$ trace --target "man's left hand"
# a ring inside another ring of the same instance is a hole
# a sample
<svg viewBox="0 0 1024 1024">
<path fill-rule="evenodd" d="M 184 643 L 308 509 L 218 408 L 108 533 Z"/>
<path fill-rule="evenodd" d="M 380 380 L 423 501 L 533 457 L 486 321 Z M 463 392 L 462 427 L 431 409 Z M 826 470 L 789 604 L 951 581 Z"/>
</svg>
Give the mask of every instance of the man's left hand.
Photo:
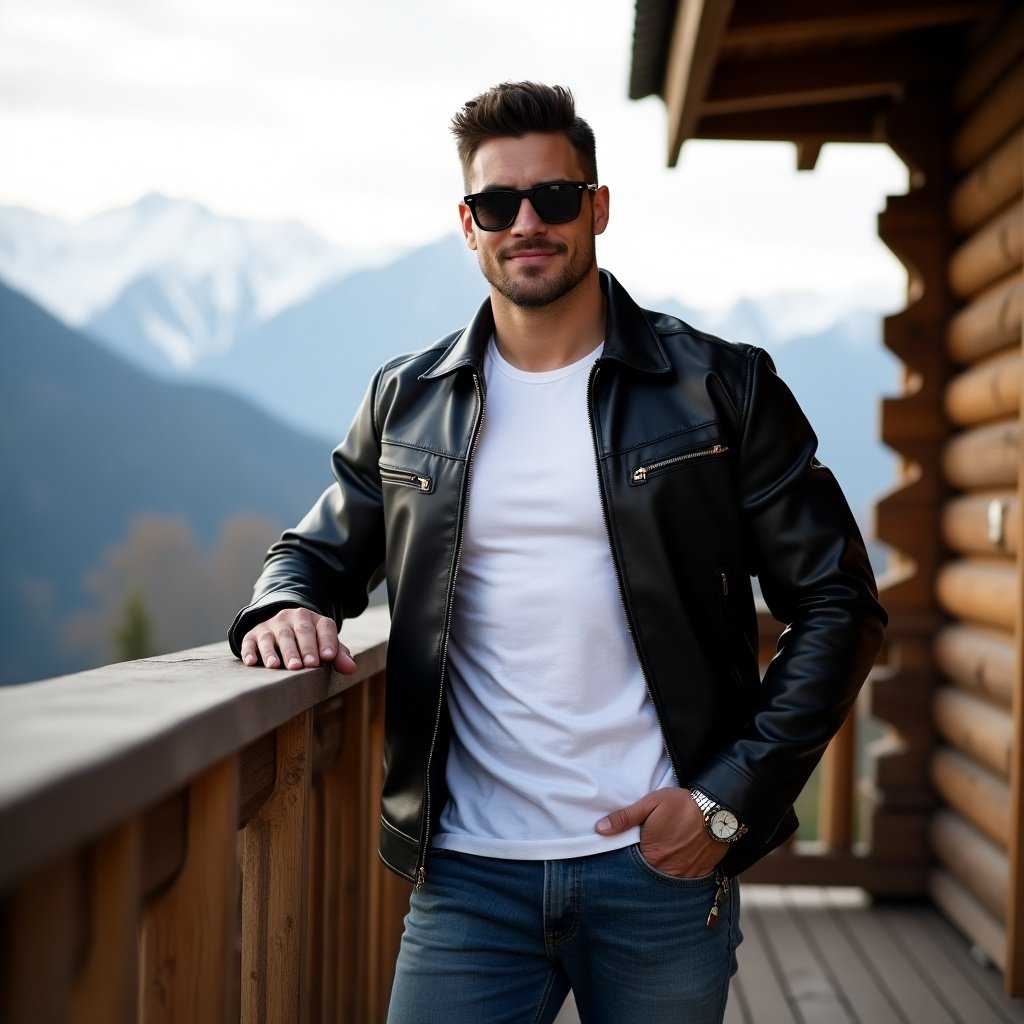
<svg viewBox="0 0 1024 1024">
<path fill-rule="evenodd" d="M 617 834 L 635 826 L 641 826 L 640 851 L 651 866 L 664 873 L 678 877 L 698 877 L 709 874 L 725 854 L 725 846 L 711 839 L 704 827 L 702 813 L 687 790 L 669 786 L 650 793 L 631 805 L 614 811 L 596 823 L 596 830 L 603 835 Z"/>
</svg>

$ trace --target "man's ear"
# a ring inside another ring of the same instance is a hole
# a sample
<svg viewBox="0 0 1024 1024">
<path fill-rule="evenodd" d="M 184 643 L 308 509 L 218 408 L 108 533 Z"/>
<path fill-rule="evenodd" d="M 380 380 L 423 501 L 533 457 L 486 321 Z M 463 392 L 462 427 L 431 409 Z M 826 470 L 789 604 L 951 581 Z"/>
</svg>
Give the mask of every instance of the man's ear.
<svg viewBox="0 0 1024 1024">
<path fill-rule="evenodd" d="M 608 225 L 610 209 L 610 198 L 608 186 L 602 186 L 593 194 L 594 226 L 595 235 L 603 233 Z"/>
<path fill-rule="evenodd" d="M 473 251 L 477 251 L 477 245 L 475 233 L 475 225 L 473 221 L 471 212 L 465 203 L 459 203 L 459 210 L 463 234 L 468 248 Z"/>
</svg>

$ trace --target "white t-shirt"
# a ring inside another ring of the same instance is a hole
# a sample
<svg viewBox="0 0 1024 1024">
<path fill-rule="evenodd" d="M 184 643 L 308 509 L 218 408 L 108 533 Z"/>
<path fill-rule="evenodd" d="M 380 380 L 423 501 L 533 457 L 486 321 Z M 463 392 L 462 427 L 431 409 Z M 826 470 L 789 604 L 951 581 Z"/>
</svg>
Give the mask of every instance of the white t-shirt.
<svg viewBox="0 0 1024 1024">
<path fill-rule="evenodd" d="M 637 842 L 638 829 L 606 838 L 593 830 L 597 819 L 657 788 L 675 783 L 625 618 L 603 516 L 587 403 L 588 376 L 601 348 L 568 367 L 537 373 L 520 371 L 503 360 L 492 341 L 485 360 L 486 397 L 484 417 L 472 466 L 448 652 L 448 701 L 454 730 L 446 770 L 450 795 L 432 845 L 480 855 L 522 859 L 551 859 L 591 854 Z"/>
</svg>

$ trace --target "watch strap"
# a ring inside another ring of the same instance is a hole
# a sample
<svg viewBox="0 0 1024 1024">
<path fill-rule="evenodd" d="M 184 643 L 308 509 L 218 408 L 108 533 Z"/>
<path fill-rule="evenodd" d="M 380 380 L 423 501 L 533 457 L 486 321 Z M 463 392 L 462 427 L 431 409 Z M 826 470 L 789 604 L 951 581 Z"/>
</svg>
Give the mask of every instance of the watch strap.
<svg viewBox="0 0 1024 1024">
<path fill-rule="evenodd" d="M 724 808 L 724 805 L 719 804 L 716 800 L 697 788 L 690 788 L 690 794 L 704 816 L 705 826 L 709 827 L 709 818 L 716 811 Z M 735 838 L 738 838 L 748 830 L 740 821 L 738 831 Z M 712 835 L 712 838 L 718 838 Z"/>
</svg>

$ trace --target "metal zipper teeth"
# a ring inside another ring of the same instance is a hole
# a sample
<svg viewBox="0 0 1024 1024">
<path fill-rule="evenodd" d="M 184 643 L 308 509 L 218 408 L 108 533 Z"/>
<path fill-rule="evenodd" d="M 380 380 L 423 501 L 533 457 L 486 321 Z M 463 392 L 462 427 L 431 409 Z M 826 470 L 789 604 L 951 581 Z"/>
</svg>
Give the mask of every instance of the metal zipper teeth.
<svg viewBox="0 0 1024 1024">
<path fill-rule="evenodd" d="M 425 493 L 430 491 L 432 487 L 432 479 L 410 472 L 383 469 L 379 469 L 379 473 L 382 479 L 395 483 L 416 488 Z"/>
<path fill-rule="evenodd" d="M 717 443 L 710 447 L 697 451 L 685 453 L 658 461 L 645 466 L 641 466 L 634 470 L 631 479 L 634 484 L 640 484 L 645 482 L 649 474 L 673 464 L 700 457 L 722 454 L 728 450 L 728 445 Z"/>
<path fill-rule="evenodd" d="M 601 509 L 612 559 L 620 601 L 629 634 L 644 680 L 647 693 L 651 703 L 666 752 L 669 758 L 676 784 L 681 786 L 678 770 L 664 726 L 660 708 L 650 681 L 650 676 L 641 650 L 636 638 L 636 631 L 625 593 L 621 571 L 611 531 L 604 483 L 601 473 L 600 459 L 593 415 L 593 389 L 600 367 L 599 362 L 594 368 L 588 380 L 587 395 L 587 404 L 598 480 Z"/>
<path fill-rule="evenodd" d="M 484 395 L 478 374 L 474 372 L 473 377 L 479 404 L 479 409 L 471 440 L 459 509 L 455 541 L 456 549 L 454 565 L 447 595 L 441 652 L 441 681 L 434 727 L 427 759 L 425 781 L 425 825 L 416 873 L 415 888 L 419 891 L 426 882 L 425 863 L 430 837 L 431 807 L 430 778 L 443 707 L 444 693 L 444 682 L 447 671 L 447 656 L 456 582 L 460 565 L 462 536 L 468 492 L 469 476 L 478 441 L 484 413 Z"/>
</svg>

